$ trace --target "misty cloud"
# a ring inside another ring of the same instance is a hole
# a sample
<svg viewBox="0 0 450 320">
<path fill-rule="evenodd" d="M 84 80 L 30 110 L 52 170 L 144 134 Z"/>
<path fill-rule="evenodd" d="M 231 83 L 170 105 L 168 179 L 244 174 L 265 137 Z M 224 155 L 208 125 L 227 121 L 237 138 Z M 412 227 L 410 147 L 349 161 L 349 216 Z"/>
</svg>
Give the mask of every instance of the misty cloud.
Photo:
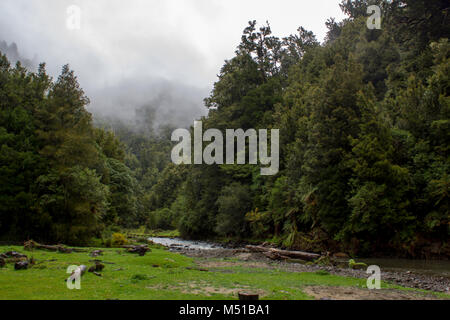
<svg viewBox="0 0 450 320">
<path fill-rule="evenodd" d="M 21 56 L 18 49 L 17 44 L 13 42 L 13 43 L 9 44 L 5 41 L 0 41 L 0 52 L 1 52 L 5 55 L 12 65 L 17 64 L 15 63 L 19 62 L 30 71 L 35 70 L 38 64 L 37 59 L 36 55 L 33 59 L 28 59 L 26 58 Z"/>
<path fill-rule="evenodd" d="M 281 0 L 275 3 L 271 0 L 129 0 L 41 0 L 37 1 L 21 0 L 0 0 L 0 39 L 10 45 L 15 42 L 21 57 L 37 57 L 32 61 L 46 62 L 48 72 L 56 78 L 64 64 L 68 63 L 78 76 L 81 85 L 91 100 L 90 111 L 97 115 L 120 117 L 134 125 L 136 121 L 136 110 L 148 105 L 158 110 L 155 121 L 162 124 L 166 121 L 191 125 L 193 119 L 207 113 L 202 101 L 208 94 L 224 61 L 232 57 L 248 21 L 256 19 L 259 23 L 270 22 L 275 35 L 280 37 L 295 33 L 299 25 L 313 31 L 322 40 L 326 32 L 325 22 L 331 15 L 339 19 L 343 17 L 338 5 L 340 0 L 303 1 Z M 81 8 L 81 29 L 69 30 L 66 26 L 68 16 L 67 9 L 71 4 Z"/>
<path fill-rule="evenodd" d="M 202 100 L 209 94 L 209 88 L 200 89 L 195 87 L 190 87 L 181 83 L 170 82 L 162 79 L 135 79 L 125 80 L 112 87 L 108 87 L 94 91 L 90 97 L 93 102 L 89 108 L 91 112 L 99 118 L 117 118 L 128 124 L 129 128 L 137 132 L 146 133 L 150 133 L 157 132 L 160 128 L 168 126 L 177 127 L 184 127 L 192 125 L 195 120 L 202 116 L 206 115 L 207 111 Z"/>
</svg>

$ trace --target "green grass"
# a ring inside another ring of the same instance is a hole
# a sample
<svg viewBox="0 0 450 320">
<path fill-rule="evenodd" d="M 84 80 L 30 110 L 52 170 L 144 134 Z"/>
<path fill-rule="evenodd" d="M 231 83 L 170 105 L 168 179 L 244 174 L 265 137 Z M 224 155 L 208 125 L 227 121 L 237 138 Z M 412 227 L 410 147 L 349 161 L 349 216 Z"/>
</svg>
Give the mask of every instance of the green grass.
<svg viewBox="0 0 450 320">
<path fill-rule="evenodd" d="M 365 280 L 341 277 L 322 273 L 292 273 L 279 270 L 238 266 L 223 268 L 212 268 L 208 272 L 200 271 L 193 259 L 161 249 L 154 249 L 143 257 L 123 252 L 123 249 L 104 249 L 104 255 L 99 257 L 102 261 L 115 263 L 106 265 L 101 278 L 89 273 L 82 277 L 81 290 L 69 290 L 64 281 L 69 275 L 65 272 L 70 265 L 82 265 L 93 266 L 92 259 L 87 253 L 64 254 L 42 251 L 25 252 L 22 247 L 0 247 L 0 252 L 15 250 L 34 257 L 37 264 L 29 270 L 15 271 L 12 263 L 0 269 L 0 300 L 13 299 L 38 300 L 43 299 L 56 300 L 79 299 L 94 300 L 119 299 L 124 300 L 182 300 L 186 299 L 199 300 L 227 300 L 236 299 L 236 292 L 240 290 L 261 292 L 263 299 L 292 299 L 296 300 L 311 299 L 301 290 L 306 285 L 365 287 Z M 384 284 L 383 287 L 395 287 Z"/>
<path fill-rule="evenodd" d="M 128 229 L 122 230 L 123 235 L 124 234 L 134 234 L 141 235 L 146 237 L 150 237 L 171 238 L 176 238 L 180 237 L 180 232 L 177 230 L 148 230 L 143 227 L 142 227 L 138 229 Z"/>
</svg>

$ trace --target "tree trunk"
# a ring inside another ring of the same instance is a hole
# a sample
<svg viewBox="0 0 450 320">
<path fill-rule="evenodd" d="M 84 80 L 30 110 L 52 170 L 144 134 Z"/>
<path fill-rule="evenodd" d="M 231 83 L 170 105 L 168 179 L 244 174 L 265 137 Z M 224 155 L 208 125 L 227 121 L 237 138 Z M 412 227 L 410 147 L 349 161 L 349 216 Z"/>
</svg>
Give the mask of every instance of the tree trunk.
<svg viewBox="0 0 450 320">
<path fill-rule="evenodd" d="M 26 250 L 30 251 L 34 249 L 46 250 L 56 252 L 66 253 L 79 252 L 79 253 L 84 252 L 88 252 L 87 250 L 83 249 L 72 248 L 68 248 L 62 245 L 43 245 L 36 242 L 32 240 L 31 240 L 24 243 L 24 250 Z"/>
<path fill-rule="evenodd" d="M 245 247 L 250 251 L 262 253 L 272 260 L 286 260 L 290 258 L 310 261 L 314 261 L 322 256 L 319 254 L 311 253 L 299 251 L 290 251 L 264 247 L 260 246 L 255 246 L 249 245 Z"/>
</svg>

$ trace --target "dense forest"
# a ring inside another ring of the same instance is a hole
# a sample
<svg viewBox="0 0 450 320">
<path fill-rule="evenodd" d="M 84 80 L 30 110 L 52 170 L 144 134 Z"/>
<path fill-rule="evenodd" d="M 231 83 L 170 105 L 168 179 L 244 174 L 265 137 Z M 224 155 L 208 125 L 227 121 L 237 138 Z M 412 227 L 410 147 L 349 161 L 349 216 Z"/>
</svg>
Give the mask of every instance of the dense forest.
<svg viewBox="0 0 450 320">
<path fill-rule="evenodd" d="M 326 22 L 328 33 L 324 43 L 319 43 L 313 33 L 300 27 L 297 33 L 284 38 L 274 37 L 269 24 L 258 26 L 254 20 L 246 27 L 234 56 L 224 63 L 211 94 L 204 100 L 210 114 L 202 119 L 204 128 L 280 129 L 280 172 L 275 176 L 261 176 L 259 167 L 252 165 L 175 165 L 170 162 L 172 128 L 139 131 L 118 120 L 96 119 L 85 109 L 89 102 L 72 71 L 66 65 L 56 82 L 48 76 L 42 63 L 37 72 L 28 71 L 19 63 L 12 67 L 4 54 L 0 59 L 0 240 L 23 240 L 56 241 L 71 244 L 87 244 L 94 238 L 101 239 L 112 227 L 131 228 L 145 226 L 150 229 L 178 229 L 185 238 L 218 238 L 273 241 L 281 246 L 313 251 L 344 251 L 363 256 L 376 253 L 413 257 L 450 257 L 449 177 L 450 113 L 450 23 L 448 1 L 407 0 L 381 1 L 383 21 L 381 30 L 367 28 L 367 7 L 373 0 L 345 0 L 340 6 L 349 17 L 340 23 L 331 18 Z M 152 113 L 143 111 L 142 117 L 152 126 Z"/>
</svg>

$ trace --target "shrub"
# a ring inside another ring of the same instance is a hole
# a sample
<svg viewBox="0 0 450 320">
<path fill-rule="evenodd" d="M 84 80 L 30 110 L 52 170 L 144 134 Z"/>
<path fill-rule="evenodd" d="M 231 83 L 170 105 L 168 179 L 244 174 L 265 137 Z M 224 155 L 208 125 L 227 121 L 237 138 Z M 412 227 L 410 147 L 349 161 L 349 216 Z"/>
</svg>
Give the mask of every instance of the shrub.
<svg viewBox="0 0 450 320">
<path fill-rule="evenodd" d="M 117 246 L 118 245 L 125 245 L 127 243 L 127 239 L 126 238 L 123 234 L 119 233 L 114 233 L 112 236 L 112 244 Z"/>
</svg>

